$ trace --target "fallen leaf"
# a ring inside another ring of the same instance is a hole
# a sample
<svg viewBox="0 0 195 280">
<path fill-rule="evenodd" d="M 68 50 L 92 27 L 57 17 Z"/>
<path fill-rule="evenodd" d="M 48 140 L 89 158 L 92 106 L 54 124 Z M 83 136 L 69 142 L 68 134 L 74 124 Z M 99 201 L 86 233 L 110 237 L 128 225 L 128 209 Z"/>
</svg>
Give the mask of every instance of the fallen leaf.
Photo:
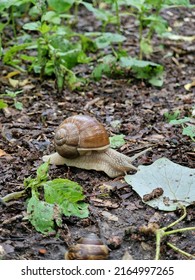
<svg viewBox="0 0 195 280">
<path fill-rule="evenodd" d="M 185 36 L 174 34 L 170 32 L 165 32 L 167 33 L 163 33 L 162 36 L 171 40 L 177 40 L 175 41 L 180 40 L 181 40 L 189 42 L 191 42 L 195 40 L 195 36 Z"/>
<path fill-rule="evenodd" d="M 0 149 L 0 157 L 6 155 L 8 154 L 4 151 L 5 150 Z"/>
<path fill-rule="evenodd" d="M 194 87 L 195 85 L 195 80 L 190 83 L 184 85 L 184 88 L 188 91 L 192 88 L 190 87 Z"/>
<path fill-rule="evenodd" d="M 102 211 L 101 215 L 102 213 L 102 217 L 103 216 L 108 219 L 108 220 L 117 222 L 118 221 L 118 217 L 115 215 L 114 215 L 107 211 Z"/>
<path fill-rule="evenodd" d="M 20 74 L 21 72 L 17 70 L 15 71 L 13 71 L 7 74 L 6 77 L 8 79 L 12 78 L 12 77 Z"/>
<path fill-rule="evenodd" d="M 114 209 L 119 207 L 119 204 L 117 203 L 113 203 L 111 200 L 107 199 L 103 199 L 95 198 L 92 197 L 89 199 L 93 202 L 94 206 L 99 207 L 105 207 Z"/>
<path fill-rule="evenodd" d="M 173 211 L 182 205 L 185 206 L 189 206 L 195 202 L 195 169 L 188 168 L 172 162 L 166 158 L 160 158 L 150 165 L 146 166 L 139 166 L 139 170 L 136 174 L 132 175 L 126 175 L 125 178 L 126 182 L 130 184 L 135 191 L 143 198 L 145 194 L 151 193 L 155 189 L 160 187 L 163 191 L 163 194 L 148 201 L 142 201 L 151 207 L 166 211 Z"/>
<path fill-rule="evenodd" d="M 28 84 L 29 80 L 28 82 L 28 79 L 25 79 L 22 81 L 10 78 L 8 79 L 10 84 L 13 88 L 20 87 L 22 87 Z"/>
<path fill-rule="evenodd" d="M 6 251 L 5 251 L 3 246 L 1 244 L 0 246 L 0 258 L 4 257 L 6 255 Z"/>
</svg>

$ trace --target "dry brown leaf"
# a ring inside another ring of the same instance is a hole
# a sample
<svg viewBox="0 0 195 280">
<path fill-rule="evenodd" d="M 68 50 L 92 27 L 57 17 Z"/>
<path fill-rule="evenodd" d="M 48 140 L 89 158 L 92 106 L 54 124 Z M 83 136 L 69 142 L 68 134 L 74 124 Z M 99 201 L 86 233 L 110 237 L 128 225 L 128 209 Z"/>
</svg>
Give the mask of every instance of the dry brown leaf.
<svg viewBox="0 0 195 280">
<path fill-rule="evenodd" d="M 5 150 L 0 149 L 0 157 L 6 155 L 8 154 L 4 151 Z"/>
<path fill-rule="evenodd" d="M 117 203 L 113 203 L 111 200 L 107 199 L 102 200 L 104 199 L 94 198 L 90 197 L 92 198 L 89 200 L 93 201 L 93 204 L 98 207 L 103 207 L 114 208 L 114 209 L 119 207 L 119 204 Z"/>
</svg>

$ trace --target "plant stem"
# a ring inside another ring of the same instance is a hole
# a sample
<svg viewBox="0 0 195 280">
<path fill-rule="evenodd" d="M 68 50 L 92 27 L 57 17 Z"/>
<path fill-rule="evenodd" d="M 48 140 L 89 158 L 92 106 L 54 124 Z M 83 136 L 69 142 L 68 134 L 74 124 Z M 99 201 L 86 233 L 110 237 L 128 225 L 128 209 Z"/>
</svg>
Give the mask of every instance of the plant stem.
<svg viewBox="0 0 195 280">
<path fill-rule="evenodd" d="M 186 209 L 182 204 L 181 208 L 182 208 L 184 213 L 183 214 L 180 218 L 175 221 L 167 226 L 159 229 L 156 232 L 156 251 L 155 260 L 159 260 L 160 258 L 160 246 L 162 238 L 165 236 L 177 233 L 185 232 L 186 231 L 195 230 L 195 227 L 182 228 L 168 231 L 165 231 L 169 228 L 174 226 L 184 219 L 186 216 L 187 214 Z M 170 243 L 167 242 L 167 244 L 178 252 L 182 253 L 183 255 L 183 252 L 185 253 L 185 255 L 189 257 L 189 256 L 191 257 L 193 256 L 183 251 L 178 248 Z M 194 256 L 193 258 L 195 258 Z"/>
<path fill-rule="evenodd" d="M 15 40 L 17 36 L 16 31 L 15 23 L 14 14 L 14 6 L 11 6 L 11 13 L 10 17 L 11 17 L 12 26 L 14 34 L 14 35 Z"/>
<path fill-rule="evenodd" d="M 180 249 L 171 243 L 167 242 L 167 245 L 177 252 L 182 254 L 187 257 L 191 259 L 195 259 L 195 256 L 188 253 Z"/>
<path fill-rule="evenodd" d="M 142 60 L 143 58 L 143 54 L 141 46 L 141 44 L 143 37 L 143 31 L 142 18 L 142 14 L 139 14 L 138 21 L 139 19 L 139 59 Z"/>
<path fill-rule="evenodd" d="M 164 233 L 164 236 L 177 233 L 183 232 L 191 230 L 195 230 L 195 227 L 189 227 L 187 228 L 183 228 L 174 230 L 168 231 Z"/>
<path fill-rule="evenodd" d="M 1 200 L 3 203 L 9 202 L 11 200 L 15 200 L 25 195 L 26 194 L 26 190 L 21 190 L 23 191 L 13 192 L 12 193 L 5 195 L 7 196 L 2 197 Z"/>
<path fill-rule="evenodd" d="M 121 24 L 119 11 L 118 0 L 116 0 L 114 1 L 115 5 L 115 7 L 117 22 L 117 32 L 120 33 L 121 33 Z"/>
<path fill-rule="evenodd" d="M 154 7 L 156 10 L 154 14 L 157 18 L 158 17 L 160 13 L 162 7 L 163 1 L 161 0 L 159 0 L 156 5 L 158 6 Z M 146 37 L 150 42 L 154 33 L 154 27 L 155 26 L 151 25 L 150 26 L 148 33 L 147 33 Z"/>
<path fill-rule="evenodd" d="M 74 11 L 74 18 L 75 16 L 74 23 L 76 23 L 77 25 L 78 21 L 78 16 L 79 8 L 80 0 L 78 2 L 78 0 L 75 2 Z"/>
<path fill-rule="evenodd" d="M 160 248 L 161 240 L 164 235 L 164 230 L 160 229 L 156 231 L 156 251 L 155 260 L 159 260 L 160 258 Z"/>
<path fill-rule="evenodd" d="M 119 11 L 118 0 L 116 0 L 114 1 L 115 5 L 115 7 L 117 22 L 117 31 L 120 35 L 121 31 L 121 24 Z M 122 44 L 120 41 L 118 44 L 119 52 L 122 48 Z"/>
<path fill-rule="evenodd" d="M 186 209 L 182 204 L 181 207 L 182 208 L 184 213 L 183 214 L 180 218 L 175 221 L 167 226 L 163 228 L 161 228 L 165 231 L 169 228 L 174 226 L 184 219 L 185 218 L 187 214 Z"/>
</svg>

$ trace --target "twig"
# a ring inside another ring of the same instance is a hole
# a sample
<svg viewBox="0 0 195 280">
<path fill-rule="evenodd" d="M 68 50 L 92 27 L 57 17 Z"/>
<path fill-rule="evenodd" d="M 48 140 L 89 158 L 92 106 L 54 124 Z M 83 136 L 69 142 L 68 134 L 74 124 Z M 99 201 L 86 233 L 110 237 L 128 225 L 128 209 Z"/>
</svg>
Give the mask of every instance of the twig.
<svg viewBox="0 0 195 280">
<path fill-rule="evenodd" d="M 100 97 L 98 97 L 88 102 L 87 103 L 84 107 L 84 110 L 86 110 L 91 106 L 100 100 Z"/>
</svg>

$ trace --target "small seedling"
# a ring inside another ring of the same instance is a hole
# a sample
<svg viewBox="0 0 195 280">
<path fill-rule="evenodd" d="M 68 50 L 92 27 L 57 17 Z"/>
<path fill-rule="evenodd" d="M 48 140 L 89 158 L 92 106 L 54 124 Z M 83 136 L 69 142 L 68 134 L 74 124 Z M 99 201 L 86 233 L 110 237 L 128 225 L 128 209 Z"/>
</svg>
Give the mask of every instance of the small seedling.
<svg viewBox="0 0 195 280">
<path fill-rule="evenodd" d="M 8 97 L 13 99 L 15 108 L 18 110 L 22 110 L 23 108 L 23 104 L 20 102 L 16 100 L 17 95 L 23 92 L 21 91 L 23 90 L 14 91 L 6 90 L 6 93 L 5 94 L 1 94 L 1 97 L 5 97 L 4 98 Z M 6 108 L 8 106 L 6 102 L 4 100 L 0 100 L 0 109 Z"/>
<path fill-rule="evenodd" d="M 25 189 L 19 192 L 15 192 L 5 196 L 6 197 L 1 198 L 1 202 L 6 204 L 9 200 L 18 199 L 23 196 L 27 196 L 30 189 L 31 197 L 27 199 L 27 218 L 35 228 L 38 231 L 44 234 L 55 232 L 56 227 L 60 227 L 62 223 L 62 215 L 69 216 L 76 216 L 82 218 L 87 217 L 89 213 L 88 210 L 88 205 L 83 201 L 85 198 L 82 187 L 78 184 L 70 180 L 60 178 L 52 180 L 48 180 L 49 163 L 44 163 L 37 169 L 37 173 L 35 178 L 29 177 L 24 180 L 24 185 Z"/>
<path fill-rule="evenodd" d="M 176 120 L 177 119 L 173 120 L 172 121 L 171 119 L 170 124 L 175 125 L 181 125 L 183 129 L 182 131 L 182 135 L 185 135 L 190 137 L 192 141 L 194 141 L 195 143 L 195 126 L 192 118 L 186 117 L 184 117 L 184 118 Z"/>
<path fill-rule="evenodd" d="M 175 120 L 179 117 L 180 113 L 180 111 L 178 110 L 174 111 L 173 113 L 165 112 L 164 115 L 165 119 L 169 122 L 173 120 Z"/>
</svg>

